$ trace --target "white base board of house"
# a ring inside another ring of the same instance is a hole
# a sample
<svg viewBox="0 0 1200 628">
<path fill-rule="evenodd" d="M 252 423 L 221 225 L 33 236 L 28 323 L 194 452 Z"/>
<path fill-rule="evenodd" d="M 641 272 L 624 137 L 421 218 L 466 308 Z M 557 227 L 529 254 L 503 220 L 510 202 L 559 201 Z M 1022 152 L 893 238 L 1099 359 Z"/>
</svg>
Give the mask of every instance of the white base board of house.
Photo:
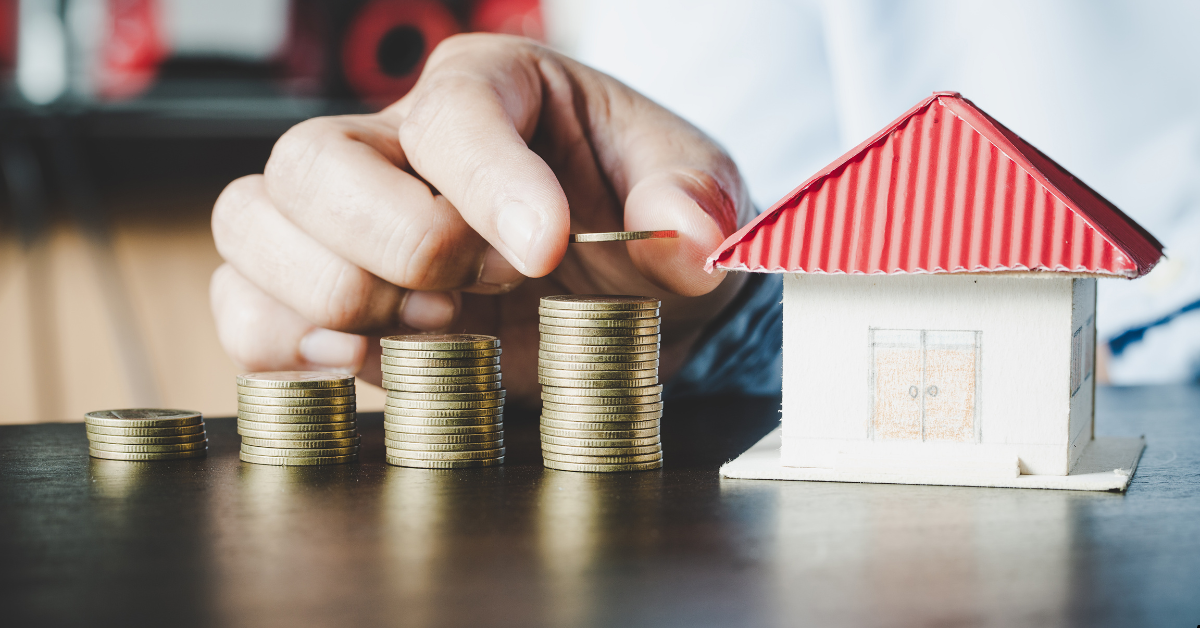
<svg viewBox="0 0 1200 628">
<path fill-rule="evenodd" d="M 781 465 L 782 428 L 777 428 L 740 456 L 720 467 L 720 475 L 725 478 L 873 483 L 908 484 L 1102 491 L 1126 491 L 1145 447 L 1144 437 L 1128 438 L 1117 437 L 1097 438 L 1090 443 L 1069 475 L 1017 475 L 1009 477 L 982 475 L 970 475 L 931 472 L 891 473 L 859 469 L 839 471 L 835 469 L 790 467 Z"/>
</svg>

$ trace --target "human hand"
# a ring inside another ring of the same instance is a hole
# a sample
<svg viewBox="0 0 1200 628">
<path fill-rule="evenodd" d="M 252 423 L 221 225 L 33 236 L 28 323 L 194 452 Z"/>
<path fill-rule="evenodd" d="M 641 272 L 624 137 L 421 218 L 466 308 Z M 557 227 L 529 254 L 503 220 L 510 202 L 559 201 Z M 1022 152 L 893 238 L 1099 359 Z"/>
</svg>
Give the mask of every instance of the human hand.
<svg viewBox="0 0 1200 628">
<path fill-rule="evenodd" d="M 211 299 L 221 341 L 229 355 L 245 370 L 305 369 L 350 371 L 377 385 L 380 381 L 378 336 L 418 331 L 489 333 L 502 339 L 505 382 L 510 398 L 531 400 L 537 397 L 538 298 L 554 294 L 636 294 L 662 299 L 661 377 L 665 380 L 680 367 L 704 326 L 731 300 L 743 278 L 704 272 L 705 257 L 752 215 L 751 204 L 735 165 L 721 148 L 695 128 L 614 79 L 524 39 L 489 34 L 448 38 L 432 53 L 418 83 L 408 95 L 378 114 L 315 118 L 295 126 L 279 139 L 263 173 L 231 182 L 215 204 L 211 225 L 224 264 L 212 276 Z M 677 229 L 678 239 L 567 245 L 569 232 Z"/>
</svg>

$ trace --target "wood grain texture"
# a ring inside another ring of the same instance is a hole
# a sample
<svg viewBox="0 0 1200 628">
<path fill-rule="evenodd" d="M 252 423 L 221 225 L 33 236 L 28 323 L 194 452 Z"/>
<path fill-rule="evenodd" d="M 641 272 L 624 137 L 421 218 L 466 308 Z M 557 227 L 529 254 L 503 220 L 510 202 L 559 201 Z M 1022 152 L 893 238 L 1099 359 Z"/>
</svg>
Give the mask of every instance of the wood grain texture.
<svg viewBox="0 0 1200 628">
<path fill-rule="evenodd" d="M 0 433 L 0 611 L 6 625 L 330 626 L 823 626 L 1090 626 L 1193 626 L 1200 611 L 1194 584 L 1200 580 L 1200 484 L 1200 388 L 1099 390 L 1097 428 L 1102 435 L 1147 437 L 1148 446 L 1127 494 L 827 483 L 720 480 L 716 469 L 778 424 L 778 399 L 720 398 L 670 404 L 662 425 L 667 462 L 663 472 L 595 475 L 545 471 L 538 463 L 537 413 L 512 411 L 505 424 L 510 463 L 494 471 L 436 472 L 389 467 L 383 463 L 383 424 L 378 414 L 361 417 L 362 463 L 322 469 L 282 469 L 238 463 L 233 419 L 209 419 L 210 452 L 207 459 L 144 465 L 89 462 L 81 425 L 4 426 Z"/>
</svg>

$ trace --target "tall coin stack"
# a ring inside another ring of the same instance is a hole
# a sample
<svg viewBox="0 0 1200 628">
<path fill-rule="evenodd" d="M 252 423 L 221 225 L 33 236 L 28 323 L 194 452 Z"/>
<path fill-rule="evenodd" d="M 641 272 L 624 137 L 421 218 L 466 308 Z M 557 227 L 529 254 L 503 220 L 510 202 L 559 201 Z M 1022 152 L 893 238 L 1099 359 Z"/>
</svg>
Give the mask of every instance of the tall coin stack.
<svg viewBox="0 0 1200 628">
<path fill-rule="evenodd" d="M 552 469 L 589 472 L 616 472 L 650 470 L 663 466 L 659 430 L 663 407 L 658 379 L 659 332 L 659 301 L 649 297 L 570 295 L 541 298 L 540 313 L 539 381 L 542 385 L 541 437 L 544 466 Z"/>
<path fill-rule="evenodd" d="M 503 446 L 503 411 L 505 392 L 501 385 L 500 341 L 491 335 L 406 335 L 381 338 L 383 385 L 387 392 L 385 411 L 385 443 L 388 463 L 399 466 L 438 469 L 450 469 L 497 466 L 503 463 L 505 450 Z"/>
<path fill-rule="evenodd" d="M 354 376 L 306 371 L 281 371 L 243 374 L 237 377 L 238 395 L 238 431 L 242 438 L 240 459 L 248 463 L 287 466 L 310 466 L 349 463 L 357 460 L 360 440 L 356 426 Z"/>
<path fill-rule="evenodd" d="M 148 461 L 198 457 L 206 455 L 207 445 L 206 434 L 201 414 L 194 411 L 161 409 L 127 409 L 89 412 L 85 416 L 85 420 L 90 456 L 98 458 L 132 461 Z"/>
</svg>

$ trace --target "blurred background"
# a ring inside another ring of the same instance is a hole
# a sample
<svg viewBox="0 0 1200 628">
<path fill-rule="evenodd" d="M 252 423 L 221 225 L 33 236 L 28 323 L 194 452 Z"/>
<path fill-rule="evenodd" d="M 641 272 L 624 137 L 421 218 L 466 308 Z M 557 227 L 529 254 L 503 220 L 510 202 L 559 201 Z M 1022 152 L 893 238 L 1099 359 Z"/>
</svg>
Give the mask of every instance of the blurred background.
<svg viewBox="0 0 1200 628">
<path fill-rule="evenodd" d="M 310 117 L 376 110 L 402 96 L 414 83 L 430 50 L 448 35 L 470 31 L 504 32 L 542 39 L 542 21 L 536 0 L 0 0 L 0 200 L 0 423 L 81 420 L 84 412 L 103 408 L 156 406 L 195 409 L 214 416 L 235 414 L 234 367 L 218 343 L 208 304 L 208 278 L 220 262 L 208 228 L 212 203 L 228 181 L 261 170 L 276 138 L 292 125 Z M 360 390 L 360 409 L 383 408 L 381 390 Z"/>
<path fill-rule="evenodd" d="M 81 420 L 84 412 L 100 408 L 158 406 L 201 410 L 212 417 L 235 414 L 234 367 L 219 347 L 208 304 L 208 278 L 219 263 L 208 226 L 212 204 L 226 182 L 261 170 L 277 136 L 309 117 L 378 110 L 411 89 L 429 51 L 451 33 L 500 32 L 532 37 L 616 77 L 695 124 L 727 148 L 743 173 L 755 204 L 764 209 L 826 164 L 865 139 L 934 90 L 958 90 L 1121 208 L 1166 244 L 1168 258 L 1145 279 L 1100 281 L 1097 308 L 1102 380 L 1120 384 L 1194 382 L 1200 375 L 1200 36 L 1200 3 L 1193 0 L 617 0 L 0 0 L 0 358 L 0 423 Z M 360 410 L 382 408 L 382 391 L 364 386 L 359 391 Z"/>
</svg>

